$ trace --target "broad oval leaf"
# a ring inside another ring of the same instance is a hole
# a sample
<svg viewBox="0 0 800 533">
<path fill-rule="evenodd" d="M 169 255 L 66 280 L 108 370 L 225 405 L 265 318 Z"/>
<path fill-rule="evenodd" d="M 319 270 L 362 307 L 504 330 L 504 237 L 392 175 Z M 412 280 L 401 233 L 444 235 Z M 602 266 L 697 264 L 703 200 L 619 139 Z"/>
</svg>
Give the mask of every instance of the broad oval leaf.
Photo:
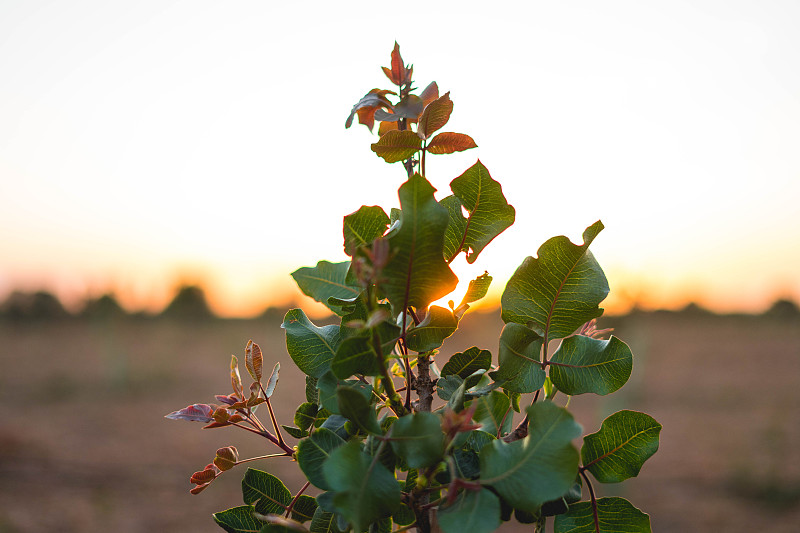
<svg viewBox="0 0 800 533">
<path fill-rule="evenodd" d="M 383 235 L 388 228 L 389 218 L 380 206 L 363 206 L 355 212 L 344 217 L 343 224 L 344 249 L 346 254 L 352 257 L 356 249 L 362 246 L 369 245 L 377 238 Z"/>
<path fill-rule="evenodd" d="M 387 470 L 379 461 L 361 450 L 361 443 L 357 440 L 353 440 L 333 451 L 321 468 L 333 494 L 332 503 L 338 513 L 342 514 L 352 525 L 354 531 L 364 531 L 369 524 L 386 517 L 398 510 L 401 496 L 400 487 L 394 475 Z"/>
<path fill-rule="evenodd" d="M 472 419 L 477 423 L 482 425 L 482 430 L 496 436 L 501 436 L 510 432 L 512 427 L 513 412 L 511 412 L 511 405 L 509 397 L 499 391 L 493 390 L 487 394 L 473 400 L 479 404 Z"/>
<path fill-rule="evenodd" d="M 420 309 L 425 308 L 432 302 L 452 292 L 456 287 L 458 280 L 443 258 L 444 236 L 449 218 L 447 210 L 434 199 L 435 188 L 420 174 L 415 174 L 399 188 L 401 215 L 398 229 L 388 239 L 393 255 L 382 273 L 386 281 L 380 285 L 397 315 L 406 307 L 410 306 Z"/>
<path fill-rule="evenodd" d="M 319 428 L 308 437 L 300 441 L 297 446 L 296 459 L 300 468 L 310 482 L 317 487 L 323 490 L 330 490 L 330 486 L 327 482 L 322 472 L 322 465 L 328 458 L 333 450 L 344 444 L 346 442 L 332 431 L 326 428 Z"/>
<path fill-rule="evenodd" d="M 477 371 L 483 369 L 489 369 L 491 365 L 491 353 L 487 350 L 482 350 L 476 347 L 471 347 L 465 351 L 454 354 L 446 364 L 441 369 L 441 376 L 444 377 L 451 375 L 457 375 L 465 379 Z"/>
<path fill-rule="evenodd" d="M 319 407 L 315 404 L 307 402 L 303 402 L 296 410 L 293 419 L 296 426 L 301 430 L 307 430 L 315 423 L 317 414 Z"/>
<path fill-rule="evenodd" d="M 420 412 L 400 418 L 393 423 L 390 443 L 396 454 L 404 459 L 410 468 L 421 468 L 435 465 L 443 459 L 444 451 L 444 437 L 439 416 L 429 412 Z"/>
<path fill-rule="evenodd" d="M 476 143 L 469 135 L 459 133 L 443 132 L 435 136 L 426 147 L 428 153 L 435 154 L 448 154 L 478 147 Z"/>
<path fill-rule="evenodd" d="M 393 163 L 406 160 L 412 157 L 415 153 L 421 149 L 421 140 L 413 131 L 407 130 L 392 130 L 383 135 L 378 142 L 371 145 L 371 150 L 388 163 Z"/>
<path fill-rule="evenodd" d="M 497 236 L 513 224 L 515 217 L 515 209 L 508 204 L 502 193 L 501 185 L 496 181 L 492 179 L 487 168 L 478 160 L 474 165 L 450 183 L 452 191 L 469 213 L 460 249 L 466 251 L 468 264 L 474 263 L 481 251 Z"/>
<path fill-rule="evenodd" d="M 382 434 L 381 429 L 378 423 L 375 409 L 363 395 L 357 390 L 351 387 L 343 386 L 339 386 L 336 391 L 339 410 L 340 413 L 364 431 L 376 434 Z"/>
<path fill-rule="evenodd" d="M 297 500 L 292 508 L 291 516 L 293 520 L 303 523 L 312 520 L 318 508 L 315 498 L 307 495 L 303 494 Z"/>
<path fill-rule="evenodd" d="M 431 306 L 426 316 L 418 325 L 408 329 L 406 336 L 406 341 L 408 348 L 417 352 L 426 352 L 440 348 L 443 344 L 445 339 L 451 336 L 456 330 L 458 326 L 458 321 L 452 311 L 438 306 Z"/>
<path fill-rule="evenodd" d="M 481 489 L 477 491 L 464 490 L 451 505 L 444 505 L 439 508 L 437 514 L 439 525 L 444 533 L 491 533 L 501 526 L 500 514 L 501 514 L 499 498 L 488 489 Z"/>
<path fill-rule="evenodd" d="M 607 296 L 609 289 L 605 275 L 588 248 L 592 241 L 603 228 L 602 222 L 598 221 L 583 232 L 584 245 L 573 245 L 567 237 L 561 236 L 550 239 L 539 248 L 537 258 L 527 257 L 510 278 L 501 298 L 502 318 L 505 322 L 514 322 L 527 325 L 548 341 L 568 336 L 584 323 L 601 315 L 604 311 L 597 305 Z"/>
<path fill-rule="evenodd" d="M 246 346 L 245 352 L 246 354 L 245 361 L 246 367 L 253 380 L 259 382 L 261 381 L 263 368 L 263 355 L 259 345 L 250 340 L 249 340 Z"/>
<path fill-rule="evenodd" d="M 613 335 L 609 340 L 596 339 L 580 335 L 574 335 L 563 340 L 560 346 L 550 359 L 550 377 L 554 385 L 565 394 L 572 395 L 591 393 L 606 395 L 620 389 L 627 381 L 632 373 L 633 358 L 630 348 L 622 341 Z"/>
<path fill-rule="evenodd" d="M 570 442 L 580 436 L 581 428 L 567 410 L 545 401 L 535 403 L 526 410 L 530 420 L 528 437 L 507 444 L 499 439 L 481 449 L 481 484 L 492 486 L 506 502 L 515 508 L 535 512 L 546 502 L 560 497 L 570 489 L 578 472 L 578 453 Z"/>
<path fill-rule="evenodd" d="M 340 339 L 340 327 L 336 325 L 330 325 L 322 327 L 318 327 L 309 320 L 301 309 L 292 309 L 286 315 L 281 327 L 285 329 L 287 350 L 297 367 L 307 375 L 312 377 L 319 378 L 330 370 L 330 362 L 335 355 Z"/>
<path fill-rule="evenodd" d="M 356 298 L 361 293 L 361 288 L 347 281 L 347 274 L 350 267 L 350 261 L 332 263 L 323 260 L 318 262 L 315 267 L 303 267 L 293 272 L 292 276 L 297 284 L 304 294 L 325 305 L 332 311 L 339 315 L 345 314 L 341 306 L 329 303 L 330 298 L 341 300 Z"/>
<path fill-rule="evenodd" d="M 372 385 L 367 384 L 357 380 L 339 380 L 332 371 L 326 373 L 318 380 L 319 404 L 327 411 L 334 414 L 340 414 L 338 401 L 336 391 L 339 386 L 348 386 L 360 392 L 368 402 L 372 396 Z"/>
<path fill-rule="evenodd" d="M 273 394 L 279 378 L 280 367 L 280 363 L 278 361 L 273 368 L 264 391 L 266 398 L 270 398 Z"/>
<path fill-rule="evenodd" d="M 421 139 L 425 139 L 429 138 L 431 134 L 443 127 L 448 121 L 453 109 L 453 103 L 449 96 L 449 91 L 437 99 L 426 106 L 419 120 L 417 134 Z"/>
<path fill-rule="evenodd" d="M 338 378 L 345 379 L 355 374 L 374 376 L 379 375 L 383 372 L 384 361 L 391 352 L 399 337 L 400 327 L 387 322 L 382 322 L 374 328 L 362 331 L 356 336 L 345 339 L 341 342 L 331 363 L 331 369 Z M 380 340 L 381 354 L 377 353 L 373 337 L 375 333 Z"/>
<path fill-rule="evenodd" d="M 501 383 L 504 388 L 511 391 L 522 393 L 529 393 L 538 390 L 544 383 L 546 375 L 541 363 L 541 351 L 544 339 L 532 330 L 520 324 L 510 323 L 503 328 L 499 341 L 499 348 L 498 355 L 499 369 L 491 374 L 492 378 Z"/>
<path fill-rule="evenodd" d="M 250 505 L 255 504 L 255 511 L 261 514 L 278 513 L 284 513 L 288 505 L 292 499 L 292 495 L 281 480 L 269 473 L 256 469 L 248 468 L 242 481 L 242 490 L 244 503 Z"/>
<path fill-rule="evenodd" d="M 424 89 L 420 96 L 426 106 L 432 102 L 439 98 L 439 92 L 437 82 L 433 81 Z"/>
<path fill-rule="evenodd" d="M 613 414 L 604 420 L 599 431 L 585 436 L 581 454 L 584 467 L 590 471 L 597 480 L 603 483 L 616 483 L 638 475 L 645 461 L 657 452 L 659 445 L 659 436 L 662 426 L 655 419 L 644 413 L 627 410 L 623 410 Z"/>
<path fill-rule="evenodd" d="M 253 516 L 254 507 L 250 505 L 243 506 L 235 507 L 212 515 L 215 522 L 223 529 L 229 533 L 258 533 L 265 524 Z"/>
<path fill-rule="evenodd" d="M 650 517 L 638 509 L 625 499 L 617 497 L 609 497 L 597 499 L 597 510 L 598 524 L 596 525 L 594 519 L 594 513 L 591 502 L 582 502 L 571 505 L 567 513 L 556 516 L 554 524 L 554 533 L 596 533 L 599 529 L 599 533 L 651 533 Z"/>
<path fill-rule="evenodd" d="M 470 281 L 468 288 L 458 308 L 460 308 L 467 304 L 477 301 L 485 297 L 493 279 L 486 271 L 475 279 Z"/>
<path fill-rule="evenodd" d="M 317 507 L 314 514 L 311 522 L 309 528 L 310 533 L 343 533 L 337 526 L 337 519 L 334 513 L 323 510 L 322 507 Z"/>
</svg>

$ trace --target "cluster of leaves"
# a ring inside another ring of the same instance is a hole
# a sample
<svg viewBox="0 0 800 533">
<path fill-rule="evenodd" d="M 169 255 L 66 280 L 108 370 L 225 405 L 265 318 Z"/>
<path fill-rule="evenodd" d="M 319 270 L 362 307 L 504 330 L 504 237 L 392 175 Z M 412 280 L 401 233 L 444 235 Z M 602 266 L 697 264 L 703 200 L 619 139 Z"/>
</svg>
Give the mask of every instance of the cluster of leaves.
<svg viewBox="0 0 800 533">
<path fill-rule="evenodd" d="M 580 451 L 573 444 L 583 430 L 556 398 L 591 393 L 605 396 L 621 388 L 631 376 L 633 355 L 624 342 L 595 326 L 608 290 L 607 279 L 588 247 L 604 227 L 599 221 L 586 228 L 581 245 L 561 236 L 544 242 L 535 256 L 526 258 L 509 280 L 501 297 L 503 321 L 496 358 L 480 346 L 449 355 L 443 347 L 472 303 L 486 296 L 492 279 L 487 273 L 471 281 L 462 301 L 447 308 L 431 304 L 453 292 L 459 280 L 449 266 L 463 252 L 468 263 L 474 263 L 484 248 L 514 222 L 515 211 L 480 160 L 450 183 L 452 194 L 439 200 L 425 174 L 425 154 L 444 154 L 476 147 L 472 138 L 462 133 L 437 132 L 447 124 L 454 105 L 447 93 L 440 97 L 435 82 L 415 96 L 410 65 L 405 65 L 396 44 L 385 72 L 397 91 L 373 89 L 354 106 L 346 125 L 355 118 L 371 129 L 378 120 L 380 137 L 371 150 L 389 163 L 402 162 L 408 179 L 399 188 L 399 207 L 387 214 L 380 206 L 365 206 L 343 218 L 343 247 L 348 260 L 301 268 L 292 274 L 301 290 L 340 317 L 339 324 L 316 326 L 301 309 L 289 310 L 284 321 L 287 351 L 306 378 L 306 401 L 296 408 L 293 425 L 278 425 L 270 404 L 278 368 L 263 387 L 261 349 L 249 342 L 246 351 L 247 368 L 254 381 L 246 396 L 234 357 L 231 365 L 232 395 L 217 397 L 222 406 L 196 404 L 167 416 L 206 422 L 208 427 L 235 426 L 262 435 L 280 450 L 266 457 L 292 457 L 309 481 L 293 495 L 276 476 L 249 468 L 243 481 L 243 505 L 214 515 L 220 526 L 231 532 L 289 529 L 316 532 L 441 530 L 447 533 L 489 533 L 513 517 L 542 531 L 548 517 L 554 517 L 555 532 L 650 532 L 649 517 L 622 498 L 597 498 L 589 474 L 599 483 L 616 483 L 637 475 L 645 461 L 656 452 L 661 425 L 645 413 L 623 410 L 608 417 L 597 432 L 584 436 Z M 218 449 L 214 462 L 191 477 L 197 493 L 231 467 L 254 459 L 240 460 L 235 447 Z M 254 415 L 260 403 L 266 403 L 272 423 L 272 432 Z M 314 498 L 303 494 L 311 484 L 321 492 Z M 287 446 L 283 432 L 298 440 L 294 447 Z"/>
</svg>

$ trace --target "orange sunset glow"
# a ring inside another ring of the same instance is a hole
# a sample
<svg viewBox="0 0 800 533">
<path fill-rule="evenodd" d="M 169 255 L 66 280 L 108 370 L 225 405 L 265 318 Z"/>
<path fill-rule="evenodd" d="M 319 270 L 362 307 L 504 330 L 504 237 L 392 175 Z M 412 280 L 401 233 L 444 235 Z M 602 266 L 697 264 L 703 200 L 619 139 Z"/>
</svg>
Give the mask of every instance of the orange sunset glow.
<svg viewBox="0 0 800 533">
<path fill-rule="evenodd" d="M 415 12 L 394 12 L 392 27 L 366 32 L 380 22 L 366 4 L 321 3 L 310 9 L 291 3 L 145 2 L 3 2 L 0 12 L 0 302 L 14 290 L 49 290 L 75 309 L 87 298 L 112 292 L 128 310 L 160 311 L 184 282 L 204 285 L 213 310 L 223 316 L 254 316 L 270 305 L 310 304 L 295 287 L 289 272 L 320 260 L 343 261 L 341 219 L 364 204 L 397 207 L 397 189 L 406 175 L 399 164 L 388 165 L 369 150 L 376 137 L 362 126 L 343 128 L 349 109 L 368 90 L 389 85 L 377 65 L 386 64 L 395 39 L 420 85 L 435 80 L 456 104 L 448 128 L 472 135 L 479 148 L 450 156 L 431 157 L 426 171 L 440 198 L 449 194 L 449 182 L 480 158 L 517 211 L 515 224 L 488 246 L 474 266 L 460 257 L 453 265 L 464 292 L 468 281 L 488 270 L 495 280 L 485 306 L 497 304 L 505 282 L 522 260 L 553 235 L 566 235 L 578 243 L 585 228 L 600 219 L 606 226 L 591 248 L 609 278 L 612 293 L 604 306 L 611 314 L 639 308 L 680 308 L 693 301 L 715 311 L 761 312 L 779 297 L 800 300 L 800 208 L 800 72 L 798 68 L 800 5 L 795 2 L 686 2 L 661 3 L 622 2 L 528 3 L 513 10 L 473 3 L 427 6 L 423 25 Z"/>
</svg>

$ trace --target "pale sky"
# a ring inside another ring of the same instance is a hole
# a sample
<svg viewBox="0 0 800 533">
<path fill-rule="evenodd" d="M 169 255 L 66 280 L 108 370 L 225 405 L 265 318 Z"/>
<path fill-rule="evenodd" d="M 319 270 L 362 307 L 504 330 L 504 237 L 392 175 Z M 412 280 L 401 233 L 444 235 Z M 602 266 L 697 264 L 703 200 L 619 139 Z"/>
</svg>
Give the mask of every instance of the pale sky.
<svg viewBox="0 0 800 533">
<path fill-rule="evenodd" d="M 456 107 L 446 130 L 470 134 L 480 147 L 460 154 L 428 158 L 428 177 L 443 197 L 450 193 L 448 184 L 480 157 L 517 211 L 517 223 L 488 246 L 474 266 L 459 258 L 455 270 L 464 283 L 486 270 L 495 277 L 495 295 L 521 261 L 549 237 L 564 234 L 578 242 L 584 228 L 600 218 L 606 227 L 591 247 L 612 285 L 609 309 L 622 309 L 635 299 L 648 307 L 680 307 L 693 300 L 717 310 L 762 310 L 778 297 L 800 298 L 800 1 L 705 1 L 439 2 L 384 4 L 373 2 L 165 1 L 114 2 L 5 0 L 0 3 L 0 299 L 14 288 L 52 290 L 71 302 L 113 290 L 130 309 L 159 309 L 180 280 L 206 282 L 215 309 L 231 316 L 256 312 L 293 294 L 290 272 L 321 260 L 343 261 L 341 218 L 364 204 L 393 208 L 405 173 L 399 164 L 387 165 L 369 150 L 375 139 L 363 126 L 343 129 L 350 107 L 371 88 L 392 88 L 382 72 L 396 39 L 421 88 L 435 80 L 443 93 L 449 90 Z"/>
</svg>

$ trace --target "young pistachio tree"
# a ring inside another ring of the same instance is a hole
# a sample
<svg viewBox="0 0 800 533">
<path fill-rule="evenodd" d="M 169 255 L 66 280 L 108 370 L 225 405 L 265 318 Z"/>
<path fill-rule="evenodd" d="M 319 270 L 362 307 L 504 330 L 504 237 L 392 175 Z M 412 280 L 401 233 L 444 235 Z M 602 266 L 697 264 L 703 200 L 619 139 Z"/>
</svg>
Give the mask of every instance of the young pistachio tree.
<svg viewBox="0 0 800 533">
<path fill-rule="evenodd" d="M 450 182 L 451 194 L 438 200 L 426 174 L 426 157 L 475 148 L 470 135 L 442 131 L 454 107 L 448 92 L 440 96 L 436 82 L 415 95 L 412 67 L 404 64 L 396 43 L 385 71 L 395 90 L 371 90 L 355 105 L 345 125 L 349 127 L 355 117 L 371 130 L 379 122 L 379 138 L 371 150 L 388 163 L 402 163 L 406 181 L 399 187 L 399 209 L 365 206 L 343 218 L 344 261 L 301 268 L 291 274 L 303 292 L 340 316 L 338 324 L 318 327 L 299 309 L 289 310 L 284 321 L 287 351 L 306 378 L 306 401 L 297 407 L 292 425 L 279 425 L 271 404 L 280 366 L 264 381 L 260 346 L 248 341 L 244 362 L 253 381 L 248 390 L 243 386 L 235 355 L 231 363 L 232 394 L 216 396 L 219 405 L 195 404 L 166 417 L 206 422 L 206 428 L 237 427 L 268 439 L 277 452 L 242 460 L 234 446 L 219 449 L 213 462 L 190 478 L 198 494 L 224 472 L 249 461 L 284 458 L 296 461 L 307 482 L 291 491 L 274 475 L 250 467 L 242 479 L 243 505 L 214 514 L 215 521 L 226 531 L 395 532 L 415 528 L 420 532 L 489 533 L 512 518 L 542 532 L 549 516 L 557 533 L 650 532 L 649 517 L 623 498 L 598 498 L 592 482 L 616 483 L 637 475 L 645 461 L 657 451 L 661 425 L 644 413 L 624 409 L 606 418 L 597 432 L 584 436 L 580 451 L 573 444 L 583 430 L 557 398 L 592 393 L 605 396 L 621 388 L 631 375 L 633 354 L 625 343 L 595 326 L 609 289 L 605 275 L 588 247 L 604 227 L 598 220 L 584 231 L 581 245 L 561 236 L 545 241 L 533 257 L 527 257 L 508 281 L 501 299 L 503 322 L 495 355 L 478 345 L 458 354 L 440 351 L 446 339 L 455 333 L 470 304 L 485 296 L 492 279 L 487 273 L 471 281 L 462 301 L 447 308 L 430 304 L 452 293 L 458 281 L 449 264 L 461 257 L 473 264 L 487 245 L 514 222 L 515 211 L 480 160 Z M 255 413 L 261 403 L 268 409 L 269 427 Z M 304 493 L 312 484 L 318 491 L 316 498 Z"/>
</svg>

